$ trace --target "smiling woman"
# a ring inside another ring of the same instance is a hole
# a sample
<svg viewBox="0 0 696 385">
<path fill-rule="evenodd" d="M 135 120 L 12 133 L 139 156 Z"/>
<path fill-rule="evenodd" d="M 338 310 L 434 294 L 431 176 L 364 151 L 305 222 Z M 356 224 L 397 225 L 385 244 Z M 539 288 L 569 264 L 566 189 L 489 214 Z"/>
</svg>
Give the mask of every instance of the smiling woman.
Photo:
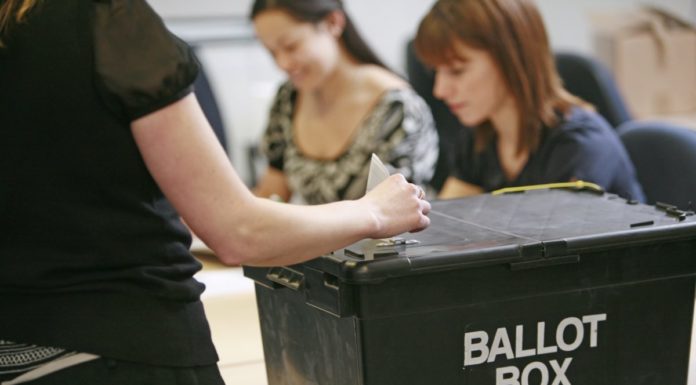
<svg viewBox="0 0 696 385">
<path fill-rule="evenodd" d="M 432 176 L 438 153 L 437 135 L 429 108 L 405 81 L 387 69 L 359 35 L 350 18 L 338 0 L 278 1 L 259 0 L 254 3 L 251 14 L 258 37 L 271 54 L 279 68 L 287 74 L 289 80 L 279 88 L 270 113 L 269 123 L 262 142 L 262 147 L 269 161 L 269 169 L 255 189 L 257 195 L 267 197 L 274 195 L 286 201 L 294 194 L 306 203 L 315 204 L 357 198 L 364 195 L 371 156 L 374 152 L 394 171 L 402 174 L 413 183 L 426 184 Z"/>
</svg>

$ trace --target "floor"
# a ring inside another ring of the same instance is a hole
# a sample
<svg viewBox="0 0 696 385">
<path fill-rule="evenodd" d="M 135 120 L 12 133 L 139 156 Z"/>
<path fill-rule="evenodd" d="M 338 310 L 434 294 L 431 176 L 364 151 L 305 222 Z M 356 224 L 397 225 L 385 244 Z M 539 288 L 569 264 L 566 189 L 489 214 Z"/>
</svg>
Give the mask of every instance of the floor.
<svg viewBox="0 0 696 385">
<path fill-rule="evenodd" d="M 241 268 L 224 267 L 211 257 L 200 257 L 205 268 L 197 274 L 197 279 L 206 284 L 207 288 L 203 296 L 203 301 L 211 327 L 212 335 L 220 357 L 219 367 L 227 385 L 267 385 L 259 324 L 255 298 L 253 281 L 243 276 Z M 696 332 L 692 336 L 691 350 L 690 375 L 687 385 L 696 385 Z M 696 331 L 696 316 L 692 330 Z"/>
<path fill-rule="evenodd" d="M 206 284 L 206 290 L 202 297 L 211 328 L 212 336 L 220 358 L 219 367 L 227 385 L 243 384 L 248 385 L 267 385 L 258 317 L 255 298 L 253 281 L 243 276 L 242 268 L 235 268 L 223 267 L 211 259 L 201 258 L 204 263 L 204 269 L 197 274 L 197 279 Z"/>
</svg>

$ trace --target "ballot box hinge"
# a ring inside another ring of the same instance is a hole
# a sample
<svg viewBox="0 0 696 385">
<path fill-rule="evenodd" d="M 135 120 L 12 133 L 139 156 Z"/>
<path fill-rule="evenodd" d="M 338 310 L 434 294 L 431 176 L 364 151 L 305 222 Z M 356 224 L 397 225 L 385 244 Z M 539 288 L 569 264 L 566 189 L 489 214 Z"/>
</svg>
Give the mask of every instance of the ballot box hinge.
<svg viewBox="0 0 696 385">
<path fill-rule="evenodd" d="M 296 291 L 298 291 L 302 289 L 304 285 L 304 274 L 292 268 L 284 267 L 273 267 L 268 269 L 266 277 L 269 281 L 273 282 L 275 287 L 284 287 Z"/>
</svg>

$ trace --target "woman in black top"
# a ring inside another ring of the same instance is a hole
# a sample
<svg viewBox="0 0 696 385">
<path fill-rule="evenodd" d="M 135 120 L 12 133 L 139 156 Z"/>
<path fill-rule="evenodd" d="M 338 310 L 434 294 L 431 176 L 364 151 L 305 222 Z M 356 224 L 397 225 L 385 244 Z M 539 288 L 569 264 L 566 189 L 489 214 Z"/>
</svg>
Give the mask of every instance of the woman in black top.
<svg viewBox="0 0 696 385">
<path fill-rule="evenodd" d="M 421 199 L 421 190 L 397 174 L 360 199 L 310 207 L 291 206 L 252 196 L 234 172 L 190 90 L 199 68 L 189 47 L 171 34 L 144 0 L 0 0 L 0 295 L 0 380 L 4 383 L 61 384 L 221 384 L 216 364 L 217 358 L 199 297 L 204 287 L 191 276 L 202 267 L 189 253 L 190 235 L 179 216 L 211 247 L 223 262 L 231 264 L 274 265 L 297 263 L 368 237 L 380 238 L 427 227 L 429 203 Z"/>
<path fill-rule="evenodd" d="M 613 129 L 584 102 L 568 93 L 563 87 L 556 69 L 541 16 L 532 0 L 438 0 L 421 23 L 414 44 L 420 58 L 436 70 L 434 96 L 444 101 L 460 122 L 475 131 L 462 131 L 456 145 L 455 164 L 440 193 L 442 198 L 472 195 L 505 187 L 582 180 L 598 184 L 606 190 L 628 198 L 643 200 L 643 194 L 628 156 Z"/>
</svg>

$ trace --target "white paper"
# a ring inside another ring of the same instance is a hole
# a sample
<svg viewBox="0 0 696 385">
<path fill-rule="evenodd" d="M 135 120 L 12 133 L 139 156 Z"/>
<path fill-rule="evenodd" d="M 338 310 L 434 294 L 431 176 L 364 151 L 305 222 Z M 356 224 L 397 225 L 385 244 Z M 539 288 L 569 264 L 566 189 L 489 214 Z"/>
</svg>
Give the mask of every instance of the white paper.
<svg viewBox="0 0 696 385">
<path fill-rule="evenodd" d="M 366 194 L 384 180 L 390 176 L 389 171 L 376 154 L 372 153 L 371 160 L 366 189 Z M 374 251 L 378 244 L 384 242 L 384 239 L 375 239 L 365 243 L 363 250 L 366 260 L 370 260 L 374 259 Z"/>
<path fill-rule="evenodd" d="M 366 192 L 367 193 L 387 178 L 390 176 L 389 171 L 383 163 L 376 154 L 372 153 L 370 166 L 367 183 Z"/>
</svg>

